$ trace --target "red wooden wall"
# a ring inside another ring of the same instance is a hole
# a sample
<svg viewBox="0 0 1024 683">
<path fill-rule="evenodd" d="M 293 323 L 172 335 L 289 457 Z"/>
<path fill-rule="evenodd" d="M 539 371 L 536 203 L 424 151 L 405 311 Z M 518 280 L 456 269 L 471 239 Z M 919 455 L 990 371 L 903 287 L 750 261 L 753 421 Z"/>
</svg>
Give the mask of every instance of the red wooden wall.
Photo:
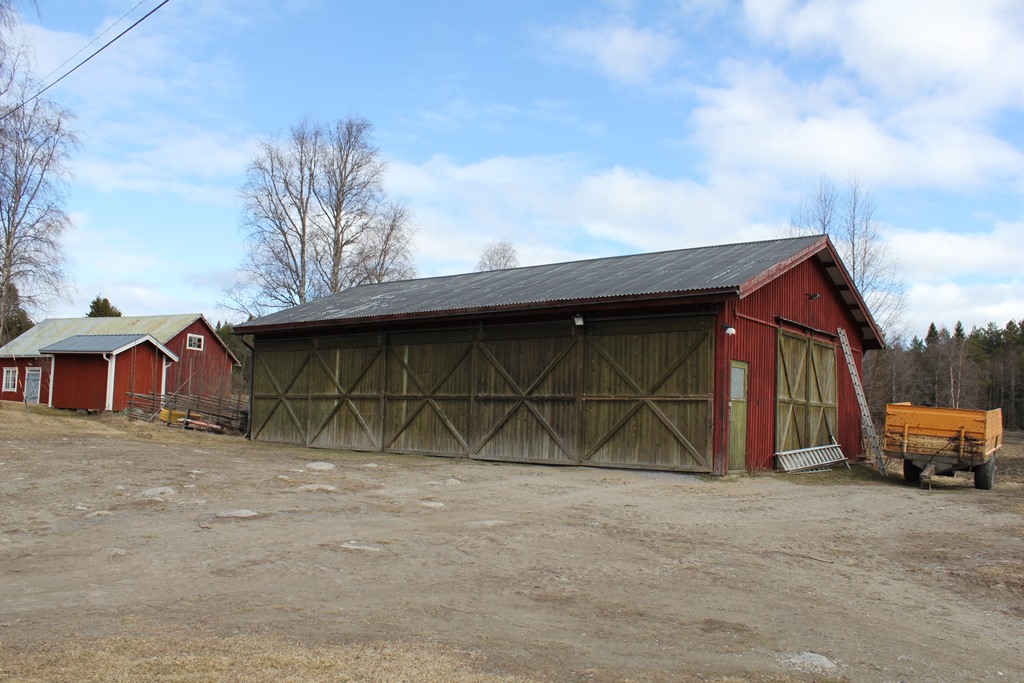
<svg viewBox="0 0 1024 683">
<path fill-rule="evenodd" d="M 119 354 L 116 358 L 116 363 L 112 411 L 122 411 L 128 406 L 128 392 L 139 393 L 160 393 L 161 362 L 164 357 L 151 343 L 143 343 L 135 346 Z"/>
<path fill-rule="evenodd" d="M 58 408 L 92 410 L 104 410 L 106 406 L 106 392 L 108 372 L 108 363 L 101 354 L 80 355 L 68 354 L 56 354 L 54 358 L 54 372 L 53 407 Z"/>
<path fill-rule="evenodd" d="M 231 385 L 230 378 L 233 361 L 214 331 L 202 317 L 181 331 L 167 343 L 166 347 L 178 356 L 180 360 L 168 369 L 166 394 L 179 393 L 183 395 L 225 397 L 231 396 Z M 204 336 L 204 347 L 202 351 L 187 348 L 187 338 L 190 333 Z"/>
<path fill-rule="evenodd" d="M 26 376 L 26 368 L 37 367 L 42 369 L 41 375 L 39 403 L 46 406 L 49 402 L 50 384 L 50 359 L 42 357 L 31 357 L 27 358 L 0 358 L 0 391 L 2 387 L 3 368 L 14 367 L 18 368 L 18 384 L 16 392 L 0 392 L 0 400 L 15 401 L 24 401 L 24 387 Z"/>
<path fill-rule="evenodd" d="M 749 362 L 748 411 L 746 458 L 748 470 L 769 470 L 773 465 L 776 425 L 777 341 L 781 317 L 830 335 L 817 334 L 798 327 L 791 328 L 836 346 L 838 432 L 837 437 L 847 458 L 862 456 L 859 408 L 841 347 L 834 335 L 841 325 L 847 332 L 858 368 L 862 367 L 863 352 L 859 329 L 839 293 L 817 258 L 811 257 L 744 298 L 727 301 L 721 314 L 721 323 L 736 328 L 736 335 L 728 336 L 719 328 L 717 337 L 718 359 L 716 406 L 717 415 L 726 417 L 716 421 L 718 451 L 727 453 L 729 366 L 730 359 Z M 819 294 L 820 298 L 810 299 L 807 294 Z"/>
</svg>

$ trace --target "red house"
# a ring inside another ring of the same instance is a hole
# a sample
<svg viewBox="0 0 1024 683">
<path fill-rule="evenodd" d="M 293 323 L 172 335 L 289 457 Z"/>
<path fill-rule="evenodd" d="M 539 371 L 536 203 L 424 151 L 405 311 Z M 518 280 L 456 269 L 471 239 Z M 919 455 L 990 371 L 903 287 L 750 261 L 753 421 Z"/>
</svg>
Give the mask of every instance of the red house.
<svg viewBox="0 0 1024 683">
<path fill-rule="evenodd" d="M 214 397 L 231 396 L 230 369 L 239 362 L 200 313 L 178 315 L 100 318 L 46 319 L 0 349 L 0 370 L 3 382 L 0 386 L 0 400 L 22 401 L 67 408 L 122 410 L 126 393 L 156 393 Z M 112 370 L 113 380 L 107 381 Z"/>
<path fill-rule="evenodd" d="M 829 238 L 819 235 L 365 285 L 237 325 L 234 333 L 254 335 L 251 435 L 254 439 L 328 448 L 419 453 L 493 460 L 702 472 L 721 475 L 731 471 L 771 469 L 776 453 L 839 443 L 848 458 L 862 454 L 858 403 L 840 343 L 840 330 L 848 337 L 855 365 L 860 368 L 865 350 L 883 348 L 882 336 Z"/>
</svg>

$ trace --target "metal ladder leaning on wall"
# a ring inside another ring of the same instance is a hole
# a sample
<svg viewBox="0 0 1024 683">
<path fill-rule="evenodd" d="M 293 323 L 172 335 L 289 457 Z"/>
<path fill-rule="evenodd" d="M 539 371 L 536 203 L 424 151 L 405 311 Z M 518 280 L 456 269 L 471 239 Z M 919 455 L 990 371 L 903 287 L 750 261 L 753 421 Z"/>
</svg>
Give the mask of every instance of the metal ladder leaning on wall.
<svg viewBox="0 0 1024 683">
<path fill-rule="evenodd" d="M 852 380 L 860 410 L 862 430 L 866 436 L 875 455 L 875 459 L 878 471 L 881 476 L 885 477 L 886 473 L 883 455 L 868 407 L 859 374 L 857 370 L 848 338 L 844 329 L 840 326 L 837 331 Z"/>
</svg>

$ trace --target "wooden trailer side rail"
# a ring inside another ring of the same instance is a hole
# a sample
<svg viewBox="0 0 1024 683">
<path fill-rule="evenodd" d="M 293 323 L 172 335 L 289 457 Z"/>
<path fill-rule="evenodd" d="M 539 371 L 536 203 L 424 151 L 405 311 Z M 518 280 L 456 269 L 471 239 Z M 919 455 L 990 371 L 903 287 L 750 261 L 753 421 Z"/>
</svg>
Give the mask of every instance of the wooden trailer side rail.
<svg viewBox="0 0 1024 683">
<path fill-rule="evenodd" d="M 891 404 L 887 406 L 884 442 L 884 449 L 888 454 L 898 457 L 913 455 L 951 464 L 962 462 L 966 464 L 979 464 L 989 458 L 1002 444 L 1002 418 L 1000 409 L 987 411 L 923 407 L 906 404 Z"/>
</svg>

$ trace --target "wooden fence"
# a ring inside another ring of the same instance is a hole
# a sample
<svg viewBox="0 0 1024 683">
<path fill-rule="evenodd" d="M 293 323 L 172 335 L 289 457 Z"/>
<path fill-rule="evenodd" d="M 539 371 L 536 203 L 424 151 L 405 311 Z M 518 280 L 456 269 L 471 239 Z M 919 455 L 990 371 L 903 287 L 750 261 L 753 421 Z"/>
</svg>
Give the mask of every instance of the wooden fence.
<svg viewBox="0 0 1024 683">
<path fill-rule="evenodd" d="M 234 397 L 215 397 L 172 394 L 167 396 L 159 394 L 129 393 L 127 414 L 152 421 L 158 419 L 162 410 L 166 409 L 173 412 L 183 413 L 190 412 L 194 416 L 201 416 L 205 421 L 215 423 L 224 428 L 244 432 L 248 422 L 248 407 L 247 400 Z"/>
</svg>

